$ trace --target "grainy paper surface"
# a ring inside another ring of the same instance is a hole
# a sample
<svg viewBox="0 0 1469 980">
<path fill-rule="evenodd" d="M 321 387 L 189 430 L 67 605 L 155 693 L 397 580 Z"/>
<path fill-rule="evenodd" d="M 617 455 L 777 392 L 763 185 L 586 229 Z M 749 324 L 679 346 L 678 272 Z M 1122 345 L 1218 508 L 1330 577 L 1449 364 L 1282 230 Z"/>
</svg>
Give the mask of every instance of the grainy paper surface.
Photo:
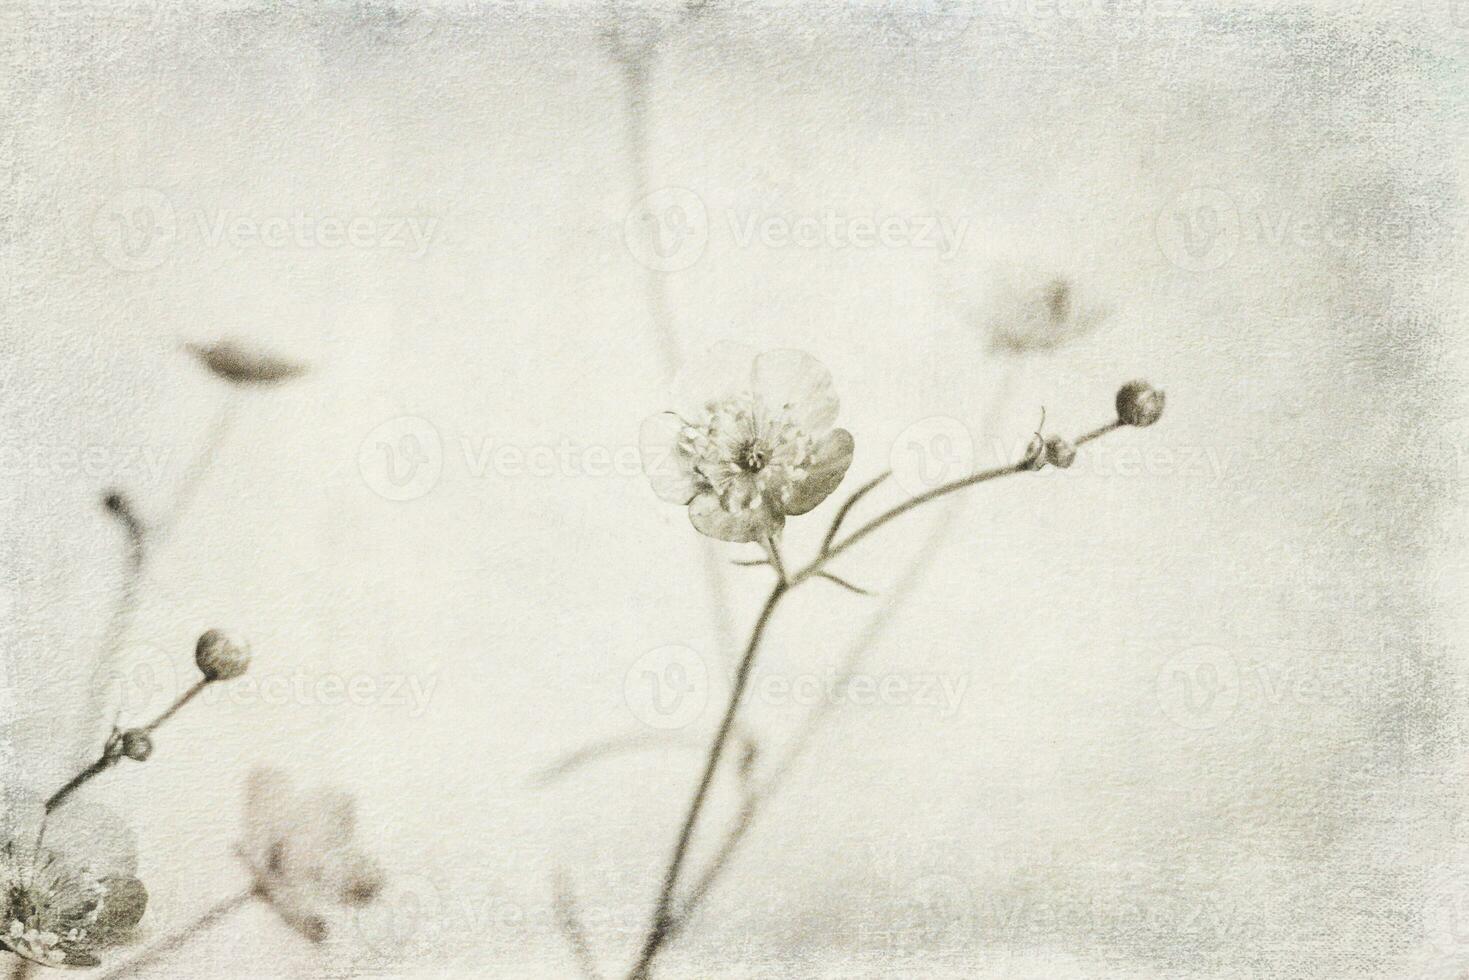
<svg viewBox="0 0 1469 980">
<path fill-rule="evenodd" d="M 0 967 L 16 978 L 100 960 L 99 977 L 625 977 L 692 978 L 979 977 L 1011 980 L 1461 978 L 1469 971 L 1469 844 L 1463 603 L 1465 105 L 1469 10 L 1460 0 L 1336 5 L 1153 2 L 550 4 L 25 4 L 0 6 L 0 526 L 0 771 L 6 790 Z M 1116 418 L 1118 388 L 1139 378 L 1123 409 L 1164 414 L 1073 445 Z M 824 557 L 827 530 L 855 491 L 891 469 L 851 510 Z"/>
</svg>

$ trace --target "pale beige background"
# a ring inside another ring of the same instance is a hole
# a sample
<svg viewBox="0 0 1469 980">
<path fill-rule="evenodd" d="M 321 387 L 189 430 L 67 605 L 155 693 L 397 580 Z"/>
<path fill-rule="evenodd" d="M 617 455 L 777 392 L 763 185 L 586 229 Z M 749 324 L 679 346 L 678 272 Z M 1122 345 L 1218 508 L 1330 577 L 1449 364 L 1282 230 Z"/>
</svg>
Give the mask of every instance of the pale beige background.
<svg viewBox="0 0 1469 980">
<path fill-rule="evenodd" d="M 291 692 L 195 704 L 161 734 L 154 760 L 99 779 L 85 799 L 135 823 L 158 936 L 244 882 L 231 857 L 243 771 L 264 762 L 359 792 L 365 835 L 395 875 L 387 906 L 323 955 L 253 908 L 158 974 L 571 976 L 546 910 L 557 871 L 575 883 L 608 968 L 625 961 L 692 782 L 728 661 L 714 630 L 698 536 L 633 473 L 482 466 L 484 446 L 602 448 L 625 463 L 641 417 L 665 406 L 666 379 L 637 225 L 623 80 L 603 37 L 614 26 L 659 43 L 649 64 L 647 190 L 699 207 L 661 288 L 683 352 L 724 339 L 809 350 L 832 368 L 857 450 L 853 481 L 879 472 L 909 426 L 958 419 L 985 460 L 1025 439 L 1043 407 L 1059 432 L 1104 421 L 1117 383 L 1143 375 L 1169 390 L 1163 425 L 1115 436 L 1074 468 L 976 491 L 870 660 L 869 673 L 964 686 L 957 706 L 847 705 L 826 730 L 665 972 L 688 977 L 1457 977 L 1469 965 L 1462 636 L 1464 89 L 1469 34 L 1452 2 L 1341 9 L 997 3 L 968 10 L 711 4 L 690 22 L 673 10 L 355 6 L 5 7 L 3 185 L 4 713 L 22 721 L 7 748 L 16 781 L 56 784 L 75 760 L 94 658 L 121 568 L 119 533 L 96 504 L 103 487 L 124 486 L 146 514 L 161 513 L 228 393 L 178 350 L 181 340 L 245 337 L 313 365 L 306 379 L 242 399 L 214 467 L 148 575 L 127 661 L 147 665 L 124 720 L 188 681 L 191 638 L 217 624 L 253 638 L 256 679 L 370 678 L 381 694 L 354 705 Z M 604 761 L 547 790 L 530 785 L 538 770 L 591 741 L 645 731 L 639 658 L 670 643 L 695 650 L 711 676 L 707 708 L 659 748 Z M 988 353 L 980 326 L 997 313 L 997 282 L 1033 284 L 1059 275 L 1113 311 L 1103 329 L 1068 349 L 1008 369 Z M 823 676 L 876 603 L 812 586 L 777 621 L 765 670 Z M 744 242 L 748 221 L 828 216 L 962 225 L 957 248 Z M 842 560 L 844 575 L 889 589 L 928 534 L 921 513 Z M 246 230 L 299 213 L 373 229 L 357 246 L 315 237 L 266 248 Z M 411 433 L 440 468 L 396 501 L 377 445 Z M 175 229 L 128 257 L 108 215 L 143 204 Z M 1174 221 L 1203 204 L 1227 220 L 1213 246 L 1189 253 Z M 801 719 L 799 708 L 756 697 L 751 723 L 777 746 Z M 764 581 L 760 571 L 730 570 L 735 622 L 748 623 Z M 789 528 L 790 548 L 812 548 L 830 508 Z M 381 239 L 406 217 L 428 232 L 426 249 Z M 1216 701 L 1185 700 L 1206 669 L 1215 668 Z M 1009 398 L 984 425 L 1007 369 Z"/>
</svg>

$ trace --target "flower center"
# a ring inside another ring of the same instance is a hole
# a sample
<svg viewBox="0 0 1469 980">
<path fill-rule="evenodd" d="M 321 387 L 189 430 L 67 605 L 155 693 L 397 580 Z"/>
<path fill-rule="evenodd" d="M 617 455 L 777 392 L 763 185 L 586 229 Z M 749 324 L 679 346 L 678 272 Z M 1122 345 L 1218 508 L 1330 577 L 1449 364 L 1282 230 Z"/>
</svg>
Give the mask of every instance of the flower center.
<svg viewBox="0 0 1469 980">
<path fill-rule="evenodd" d="M 764 468 L 769 460 L 769 452 L 757 442 L 751 441 L 741 446 L 736 454 L 736 462 L 742 470 L 752 473 L 758 472 Z"/>
</svg>

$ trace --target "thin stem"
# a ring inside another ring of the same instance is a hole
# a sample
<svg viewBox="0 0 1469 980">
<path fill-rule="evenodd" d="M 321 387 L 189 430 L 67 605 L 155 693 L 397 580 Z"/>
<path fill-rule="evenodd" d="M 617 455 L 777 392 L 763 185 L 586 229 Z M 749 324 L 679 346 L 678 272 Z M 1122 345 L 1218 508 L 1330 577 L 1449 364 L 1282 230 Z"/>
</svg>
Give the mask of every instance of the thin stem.
<svg viewBox="0 0 1469 980">
<path fill-rule="evenodd" d="M 774 537 L 766 538 L 765 543 L 769 557 L 769 562 L 776 571 L 781 582 L 786 582 L 788 578 L 784 562 L 780 553 L 777 541 Z"/>
<path fill-rule="evenodd" d="M 46 801 L 44 810 L 48 814 L 55 810 L 83 785 L 113 766 L 123 757 L 118 733 L 114 733 L 113 737 L 109 738 L 98 758 L 74 777 Z M 152 721 L 140 729 L 144 733 L 152 733 L 204 689 L 210 681 L 201 678 Z"/>
<path fill-rule="evenodd" d="M 887 523 L 927 502 L 988 481 L 1028 470 L 1023 461 L 974 473 L 911 498 L 891 508 L 864 524 L 837 545 L 823 548 L 816 558 L 793 577 L 782 576 L 762 609 L 740 667 L 727 711 L 710 749 L 709 756 L 669 864 L 647 938 L 628 980 L 647 980 L 652 960 L 665 943 L 674 936 L 714 884 L 751 828 L 763 798 L 780 785 L 816 722 L 811 720 L 796 745 L 764 785 L 747 793 L 741 812 L 709 866 L 703 871 L 676 915 L 672 911 L 673 898 L 688 848 L 736 715 L 761 638 L 775 606 L 786 593 L 808 579 L 817 576 L 833 578 L 823 565 Z M 1074 444 L 1082 445 L 1120 427 L 1115 421 L 1084 435 Z M 857 490 L 854 497 L 866 494 L 881 478 Z M 849 500 L 833 526 L 833 533 L 853 501 Z"/>
<path fill-rule="evenodd" d="M 1016 463 L 983 471 L 938 487 L 904 501 L 874 518 L 820 555 L 792 578 L 792 585 L 818 573 L 827 562 L 891 521 L 925 503 L 954 492 L 1002 477 L 1024 471 L 1024 463 Z"/>
<path fill-rule="evenodd" d="M 111 980 L 134 975 L 141 969 L 151 965 L 185 945 L 194 937 L 219 924 L 259 895 L 258 891 L 253 887 L 219 902 L 190 923 L 144 950 L 129 960 L 96 976 L 93 980 Z"/>
<path fill-rule="evenodd" d="M 206 679 L 201 677 L 198 681 L 177 698 L 173 703 L 151 722 L 142 728 L 144 732 L 150 734 L 172 717 L 185 705 L 201 692 L 210 682 Z"/>
<path fill-rule="evenodd" d="M 837 513 L 820 547 L 820 553 L 826 554 L 848 514 L 859 501 L 888 478 L 892 471 L 888 470 L 863 485 L 850 496 L 843 504 Z"/>
<path fill-rule="evenodd" d="M 647 977 L 650 964 L 667 938 L 672 922 L 672 906 L 675 889 L 689 850 L 697 823 L 705 805 L 716 772 L 729 739 L 760 644 L 775 609 L 790 587 L 781 579 L 772 589 L 758 617 L 738 668 L 730 698 L 720 725 L 710 746 L 704 769 L 690 803 L 666 870 L 647 936 L 638 960 L 629 975 L 629 980 L 642 980 Z"/>
<path fill-rule="evenodd" d="M 118 762 L 122 755 L 104 749 L 102 755 L 74 777 L 46 801 L 44 808 L 46 814 L 51 813 L 70 797 L 77 789 Z"/>
<path fill-rule="evenodd" d="M 817 573 L 816 577 L 829 581 L 847 590 L 860 595 L 867 596 L 871 596 L 875 594 L 870 590 L 862 588 L 835 574 L 827 571 L 821 571 Z"/>
</svg>

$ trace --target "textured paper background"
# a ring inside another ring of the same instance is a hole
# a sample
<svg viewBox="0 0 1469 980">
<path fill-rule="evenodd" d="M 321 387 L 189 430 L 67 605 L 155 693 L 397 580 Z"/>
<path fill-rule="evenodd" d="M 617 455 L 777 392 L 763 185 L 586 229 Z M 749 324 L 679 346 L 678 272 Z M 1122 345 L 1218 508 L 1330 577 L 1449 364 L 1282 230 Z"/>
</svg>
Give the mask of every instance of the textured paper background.
<svg viewBox="0 0 1469 980">
<path fill-rule="evenodd" d="M 165 731 L 152 761 L 98 779 L 84 803 L 124 815 L 136 829 L 158 937 L 245 881 L 231 856 L 243 772 L 264 762 L 359 793 L 362 830 L 394 876 L 385 904 L 322 955 L 256 908 L 159 967 L 158 976 L 319 975 L 572 976 L 572 963 L 549 917 L 553 875 L 572 881 L 608 969 L 628 959 L 719 705 L 731 644 L 715 630 L 698 536 L 625 465 L 641 418 L 667 404 L 663 321 L 686 354 L 722 339 L 811 351 L 832 369 L 857 449 L 853 482 L 882 470 L 909 435 L 964 427 L 982 464 L 1023 444 L 1044 405 L 1050 427 L 1076 432 L 1106 419 L 1117 383 L 1143 375 L 1170 394 L 1162 425 L 1115 436 L 1071 470 L 976 490 L 873 653 L 867 673 L 963 688 L 956 705 L 846 705 L 835 715 L 664 972 L 683 977 L 1459 977 L 1469 964 L 1462 620 L 1464 97 L 1469 17 L 1458 3 L 1306 7 L 1002 4 L 967 8 L 727 5 L 714 0 L 692 20 L 672 8 L 304 6 L 4 8 L 3 646 L 6 776 L 48 792 L 95 746 L 82 718 L 121 564 L 121 535 L 96 503 L 104 487 L 123 486 L 145 514 L 161 512 L 228 393 L 179 350 L 179 342 L 243 336 L 313 366 L 298 383 L 246 397 L 188 516 L 156 557 L 127 646 L 129 714 L 140 719 L 192 678 L 187 652 L 200 629 L 225 624 L 253 638 L 255 692 L 194 705 Z M 982 336 L 1005 285 L 1059 278 L 1113 312 L 1099 331 L 1060 352 L 1005 368 Z M 543 789 L 535 773 L 591 741 L 648 732 L 643 656 L 676 643 L 708 671 L 684 728 Z M 823 678 L 875 602 L 813 588 L 781 613 L 763 666 L 772 676 Z M 925 541 L 936 512 L 893 527 L 843 562 L 843 574 L 888 590 Z M 868 247 L 764 241 L 747 229 L 831 218 L 849 235 L 853 220 L 897 218 L 908 231 Z M 630 152 L 625 75 L 608 53 L 607 30 L 648 41 L 643 185 Z M 799 704 L 755 697 L 750 723 L 778 746 L 803 717 Z M 129 253 L 112 217 L 142 207 L 172 229 Z M 734 623 L 749 623 L 765 579 L 759 570 L 729 570 Z M 684 211 L 654 272 L 637 222 Z M 311 692 L 322 677 L 370 678 L 373 694 L 338 704 Z M 257 240 L 261 226 L 302 214 L 316 229 L 275 248 Z M 914 241 L 928 219 L 963 232 L 952 249 Z M 426 453 L 417 470 L 383 452 L 411 434 Z M 367 221 L 357 243 L 337 244 L 320 220 Z M 791 525 L 790 548 L 814 548 L 825 520 Z M 1009 395 L 993 429 L 981 421 L 1007 370 Z M 1218 234 L 1186 240 L 1179 229 L 1205 210 Z"/>
</svg>

